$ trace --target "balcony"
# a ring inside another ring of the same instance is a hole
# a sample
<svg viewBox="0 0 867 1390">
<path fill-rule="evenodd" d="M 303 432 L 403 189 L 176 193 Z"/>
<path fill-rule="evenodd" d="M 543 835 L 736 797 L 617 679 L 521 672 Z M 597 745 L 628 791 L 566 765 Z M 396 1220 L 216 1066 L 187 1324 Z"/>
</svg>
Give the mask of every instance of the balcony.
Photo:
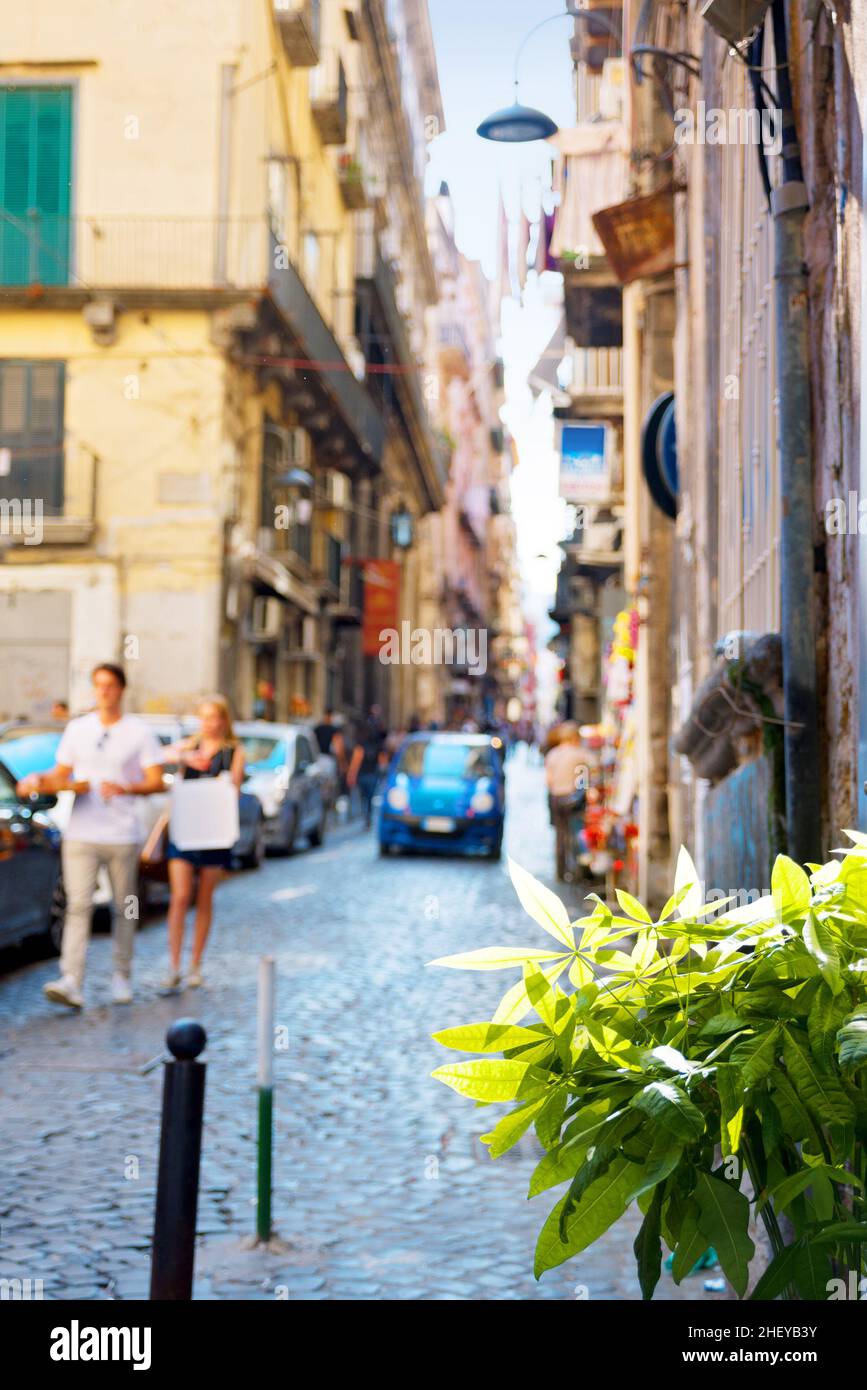
<svg viewBox="0 0 867 1390">
<path fill-rule="evenodd" d="M 0 237 L 10 224 L 23 240 L 20 275 L 0 284 L 0 306 L 12 304 L 30 308 L 98 304 L 101 309 L 99 332 L 108 332 L 118 302 L 125 309 L 158 306 L 237 307 L 240 322 L 250 332 L 256 327 L 256 301 L 269 300 L 281 314 L 298 353 L 315 365 L 311 374 L 368 461 L 379 463 L 384 445 L 385 429 L 382 413 L 366 386 L 353 373 L 332 330 L 282 246 L 277 244 L 266 216 L 215 218 L 140 216 L 90 216 L 62 219 L 67 233 L 67 276 L 62 284 L 45 280 L 40 259 L 47 219 L 36 219 L 23 229 L 0 209 Z"/>
<path fill-rule="evenodd" d="M 293 67 L 308 68 L 316 66 L 320 60 L 321 0 L 274 0 L 274 12 L 287 58 Z"/>
<path fill-rule="evenodd" d="M 337 53 L 332 51 L 325 54 L 323 60 L 311 70 L 310 93 L 312 114 L 322 142 L 327 145 L 342 145 L 346 144 L 348 125 L 348 86 L 343 62 Z"/>
<path fill-rule="evenodd" d="M 346 209 L 350 211 L 365 210 L 370 204 L 369 184 L 363 167 L 349 154 L 341 156 L 338 165 L 338 177 L 342 199 Z"/>
<path fill-rule="evenodd" d="M 371 349 L 365 353 L 370 358 L 381 357 L 384 365 L 394 363 L 393 384 L 390 394 L 402 417 L 417 459 L 432 511 L 442 506 L 448 474 L 448 455 L 434 435 L 420 385 L 420 365 L 411 347 L 407 325 L 398 305 L 398 289 L 394 270 L 382 257 L 374 237 L 369 234 L 358 240 L 357 269 L 358 298 L 363 340 L 368 339 Z"/>
<path fill-rule="evenodd" d="M 44 546 L 87 545 L 92 541 L 96 526 L 98 463 L 92 455 L 72 450 L 68 458 L 63 448 L 21 450 L 11 447 L 9 475 L 0 478 L 0 553 L 19 547 L 26 550 L 37 544 Z"/>
<path fill-rule="evenodd" d="M 570 398 L 568 407 L 563 408 L 570 418 L 617 418 L 623 415 L 623 349 L 619 347 L 575 347 L 565 360 L 570 363 L 571 379 L 563 385 Z"/>
</svg>

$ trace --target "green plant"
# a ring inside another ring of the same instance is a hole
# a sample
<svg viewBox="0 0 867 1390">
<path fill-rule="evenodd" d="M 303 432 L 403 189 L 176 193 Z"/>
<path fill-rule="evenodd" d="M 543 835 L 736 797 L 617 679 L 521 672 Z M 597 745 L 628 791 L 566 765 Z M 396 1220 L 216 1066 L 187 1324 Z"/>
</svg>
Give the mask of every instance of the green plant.
<svg viewBox="0 0 867 1390">
<path fill-rule="evenodd" d="M 864 1270 L 867 1101 L 864 1070 L 867 1059 L 867 835 L 847 831 L 854 844 L 837 860 L 805 870 L 783 855 L 774 864 L 771 895 L 731 908 L 731 901 L 705 903 L 691 857 L 681 849 L 674 893 L 656 921 L 630 894 L 618 889 L 619 915 L 592 893 L 592 913 L 573 923 L 558 896 L 510 861 L 512 880 L 524 909 L 554 939 L 552 949 L 493 947 L 437 960 L 436 965 L 477 970 L 522 969 L 522 977 L 504 996 L 492 1019 L 433 1035 L 443 1046 L 483 1056 L 439 1067 L 432 1075 L 479 1104 L 519 1102 L 481 1138 L 497 1158 L 533 1126 L 545 1152 L 532 1177 L 529 1196 L 566 1186 L 538 1236 L 535 1277 L 591 1246 L 635 1201 L 644 1217 L 634 1248 L 643 1296 L 650 1299 L 660 1276 L 663 1243 L 674 1252 L 673 1277 L 678 1283 L 712 1244 L 737 1295 L 744 1296 L 755 1248 L 749 1233 L 751 1212 L 764 1222 L 774 1255 L 750 1296 L 827 1298 L 832 1278 Z"/>
</svg>

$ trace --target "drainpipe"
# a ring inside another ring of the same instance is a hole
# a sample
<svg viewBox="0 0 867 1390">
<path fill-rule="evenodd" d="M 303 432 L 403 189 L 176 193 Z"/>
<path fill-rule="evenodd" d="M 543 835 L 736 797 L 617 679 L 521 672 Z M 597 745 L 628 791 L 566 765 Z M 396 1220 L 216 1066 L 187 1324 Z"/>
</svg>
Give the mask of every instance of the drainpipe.
<svg viewBox="0 0 867 1390">
<path fill-rule="evenodd" d="M 802 252 L 803 228 L 808 201 L 802 172 L 792 101 L 784 4 L 774 0 L 773 25 L 779 102 L 782 108 L 783 180 L 772 193 L 771 208 L 774 222 L 777 383 L 778 390 L 782 512 L 781 557 L 785 775 L 788 854 L 799 863 L 822 860 L 814 584 L 814 515 L 807 278 Z"/>
</svg>

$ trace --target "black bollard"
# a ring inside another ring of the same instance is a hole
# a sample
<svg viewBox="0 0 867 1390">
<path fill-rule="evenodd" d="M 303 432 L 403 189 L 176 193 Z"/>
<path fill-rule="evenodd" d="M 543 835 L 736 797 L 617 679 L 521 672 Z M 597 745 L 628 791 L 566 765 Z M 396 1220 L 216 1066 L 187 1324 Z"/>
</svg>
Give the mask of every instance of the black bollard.
<svg viewBox="0 0 867 1390">
<path fill-rule="evenodd" d="M 196 1020 L 182 1019 L 175 1022 L 167 1031 L 166 1042 L 173 1059 L 165 1062 L 160 1145 L 150 1287 L 150 1300 L 188 1300 L 192 1298 L 194 1254 L 206 1065 L 196 1060 L 206 1045 L 206 1032 Z"/>
</svg>

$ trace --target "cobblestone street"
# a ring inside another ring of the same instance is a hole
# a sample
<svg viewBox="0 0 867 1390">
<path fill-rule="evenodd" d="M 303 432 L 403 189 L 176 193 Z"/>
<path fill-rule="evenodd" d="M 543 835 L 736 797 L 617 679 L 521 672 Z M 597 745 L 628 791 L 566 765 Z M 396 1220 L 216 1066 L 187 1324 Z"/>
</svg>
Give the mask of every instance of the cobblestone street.
<svg viewBox="0 0 867 1390">
<path fill-rule="evenodd" d="M 429 1038 L 431 1031 L 486 1017 L 513 976 L 426 969 L 431 958 L 492 943 L 538 943 L 539 932 L 518 905 L 504 863 L 432 858 L 379 859 L 373 838 L 353 825 L 333 831 L 323 849 L 267 861 L 259 872 L 239 874 L 220 889 L 204 990 L 161 999 L 156 988 L 165 967 L 165 923 L 151 918 L 137 937 L 136 1002 L 126 1009 L 107 1005 L 110 966 L 108 937 L 92 940 L 83 1016 L 62 1014 L 42 999 L 41 985 L 55 973 L 55 961 L 10 966 L 0 982 L 3 1135 L 0 1277 L 43 1279 L 45 1298 L 140 1298 L 147 1297 L 162 1067 L 141 1071 L 161 1050 L 166 1027 L 178 1016 L 200 1017 L 209 1039 L 196 1290 L 198 1298 L 431 1299 L 575 1299 L 584 1284 L 590 1299 L 639 1299 L 631 1246 L 641 1218 L 624 1221 L 593 1249 L 535 1283 L 532 1273 L 534 1241 L 554 1194 L 523 1200 L 539 1148 L 530 1136 L 493 1164 L 476 1138 L 502 1110 L 479 1110 L 428 1077 L 446 1056 Z M 254 1229 L 256 979 L 258 958 L 273 953 L 277 964 L 277 1022 L 288 1031 L 288 1049 L 277 1052 L 274 1223 L 288 1253 L 245 1251 L 242 1240 Z M 517 860 L 551 883 L 552 849 L 540 768 L 512 760 L 507 846 Z M 656 1298 L 719 1298 L 703 1291 L 704 1274 L 695 1274 L 678 1290 L 664 1270 Z"/>
</svg>

